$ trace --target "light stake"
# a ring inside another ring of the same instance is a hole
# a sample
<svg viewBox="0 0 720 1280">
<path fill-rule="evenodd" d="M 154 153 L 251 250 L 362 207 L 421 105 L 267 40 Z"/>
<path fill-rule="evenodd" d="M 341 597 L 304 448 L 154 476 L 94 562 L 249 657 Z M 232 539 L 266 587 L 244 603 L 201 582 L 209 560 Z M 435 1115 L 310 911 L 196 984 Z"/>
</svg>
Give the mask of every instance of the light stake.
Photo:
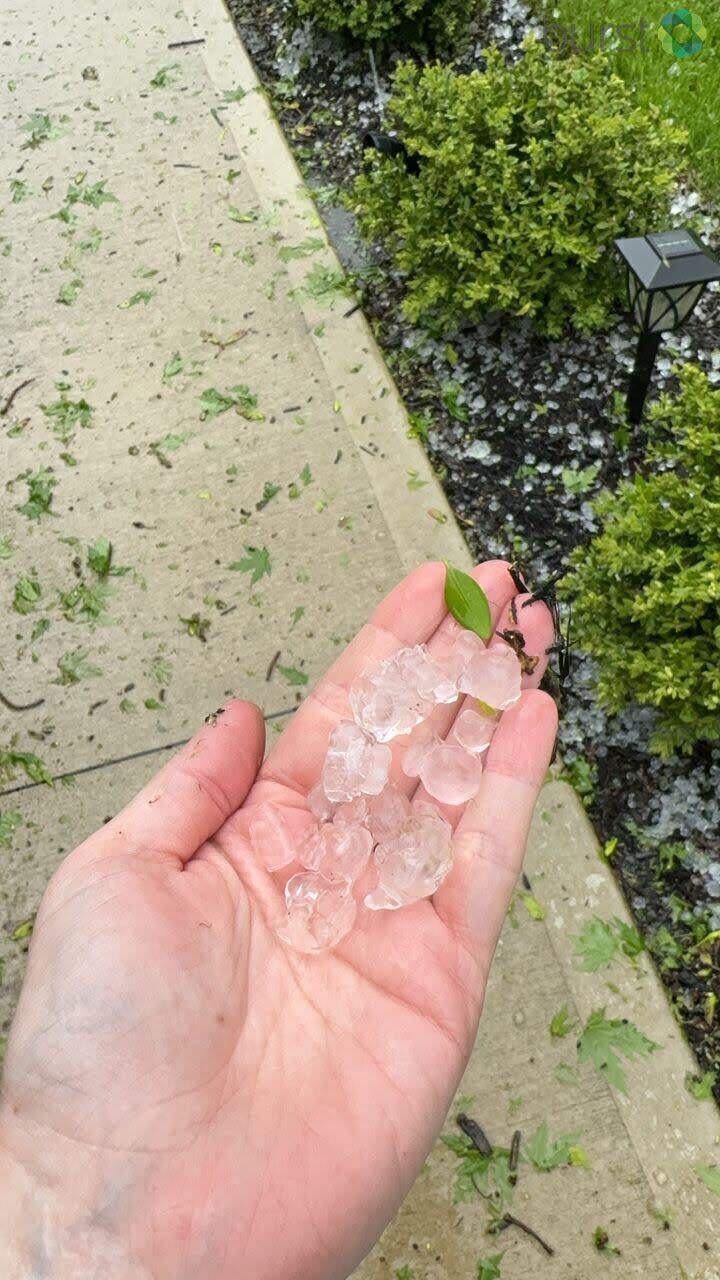
<svg viewBox="0 0 720 1280">
<path fill-rule="evenodd" d="M 654 363 L 663 333 L 676 330 L 689 318 L 709 283 L 720 278 L 720 263 L 710 248 L 692 231 L 682 228 L 641 237 L 621 238 L 615 241 L 616 248 L 626 264 L 628 296 L 631 312 L 640 332 L 634 368 L 630 381 L 627 399 L 628 421 L 634 425 L 640 424 Z"/>
</svg>

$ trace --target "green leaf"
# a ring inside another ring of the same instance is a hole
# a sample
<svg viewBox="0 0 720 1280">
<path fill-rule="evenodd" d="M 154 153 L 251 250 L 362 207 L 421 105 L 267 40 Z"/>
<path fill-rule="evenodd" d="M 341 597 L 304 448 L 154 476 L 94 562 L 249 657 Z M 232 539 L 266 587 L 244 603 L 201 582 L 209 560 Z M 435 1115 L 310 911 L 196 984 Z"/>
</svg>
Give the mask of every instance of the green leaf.
<svg viewBox="0 0 720 1280">
<path fill-rule="evenodd" d="M 479 584 L 469 575 L 446 562 L 446 571 L 444 596 L 447 609 L 460 624 L 484 639 L 489 639 L 492 632 L 492 621 L 488 599 Z"/>
<path fill-rule="evenodd" d="M 265 576 L 269 576 L 272 570 L 269 552 L 266 548 L 245 546 L 246 556 L 241 559 L 230 564 L 228 568 L 233 571 L 251 574 L 250 586 L 254 585 Z"/>
<path fill-rule="evenodd" d="M 552 1037 L 558 1038 L 562 1038 L 568 1035 L 573 1029 L 575 1025 L 575 1020 L 570 1018 L 567 1005 L 563 1005 L 555 1014 L 552 1019 L 550 1025 L 550 1033 Z"/>
<path fill-rule="evenodd" d="M 127 300 L 119 305 L 119 309 L 129 309 L 141 303 L 147 305 L 154 295 L 154 290 L 143 289 L 136 292 Z"/>
<path fill-rule="evenodd" d="M 24 752 L 11 749 L 7 750 L 0 750 L 0 780 L 5 781 L 14 780 L 16 768 L 21 768 L 30 781 L 53 785 L 53 779 L 46 766 L 38 756 L 31 752 Z"/>
<path fill-rule="evenodd" d="M 28 488 L 28 498 L 26 502 L 15 508 L 29 519 L 40 519 L 44 516 L 53 514 L 51 510 L 53 491 L 58 482 L 47 469 L 42 469 L 25 477 Z"/>
<path fill-rule="evenodd" d="M 51 682 L 63 686 L 69 686 L 77 684 L 82 680 L 96 677 L 102 674 L 101 669 L 95 666 L 87 660 L 87 652 L 81 649 L 77 649 L 64 653 L 57 663 L 60 675 Z"/>
<path fill-rule="evenodd" d="M 12 836 L 17 829 L 22 826 L 24 821 L 21 812 L 14 810 L 7 810 L 4 812 L 0 812 L 0 847 L 7 848 L 11 847 Z"/>
<path fill-rule="evenodd" d="M 458 384 L 449 380 L 443 384 L 441 388 L 441 399 L 443 404 L 452 418 L 461 423 L 467 423 L 469 420 L 469 411 L 467 406 L 463 403 L 461 403 L 459 398 L 462 394 L 462 387 Z"/>
<path fill-rule="evenodd" d="M 212 387 L 202 392 L 199 398 L 202 411 L 201 419 L 213 418 L 233 408 L 244 418 L 251 421 L 265 421 L 265 415 L 257 409 L 258 397 L 252 393 L 247 385 L 240 384 L 229 389 L 227 393 L 223 393 Z"/>
<path fill-rule="evenodd" d="M 188 635 L 192 637 L 197 638 L 202 642 L 206 642 L 207 638 L 207 633 L 210 626 L 210 620 L 202 617 L 196 612 L 188 617 L 181 617 L 180 621 L 185 625 Z"/>
<path fill-rule="evenodd" d="M 115 588 L 102 582 L 91 585 L 84 583 L 78 583 L 67 591 L 60 593 L 60 603 L 65 618 L 69 621 L 84 624 L 103 623 L 110 599 L 115 593 Z"/>
<path fill-rule="evenodd" d="M 14 546 L 10 537 L 6 535 L 0 536 L 0 560 L 11 558 L 14 553 Z"/>
<path fill-rule="evenodd" d="M 42 618 L 37 620 L 31 633 L 31 642 L 34 642 L 38 639 L 50 629 L 51 623 L 50 619 L 46 618 Z"/>
<path fill-rule="evenodd" d="M 240 86 L 239 86 L 231 90 L 223 90 L 223 99 L 226 103 L 242 101 L 245 96 L 247 91 Z"/>
<path fill-rule="evenodd" d="M 82 279 L 75 277 L 71 281 L 67 282 L 60 287 L 57 297 L 57 302 L 64 305 L 71 306 L 76 302 L 79 292 L 84 286 Z"/>
<path fill-rule="evenodd" d="M 605 1019 L 605 1009 L 599 1009 L 590 1014 L 577 1046 L 578 1062 L 591 1061 L 603 1077 L 621 1092 L 627 1094 L 627 1082 L 618 1055 L 632 1061 L 657 1050 L 661 1047 L 640 1032 L 634 1024 L 626 1019 Z"/>
<path fill-rule="evenodd" d="M 181 77 L 181 69 L 179 63 L 174 63 L 160 68 L 154 75 L 150 81 L 150 87 L 154 89 L 163 89 L 173 86 Z"/>
<path fill-rule="evenodd" d="M 289 296 L 300 302 L 307 300 L 313 300 L 322 306 L 332 309 L 339 300 L 347 298 L 350 292 L 349 284 L 343 273 L 335 268 L 316 263 L 306 277 L 303 285 L 298 288 L 291 290 Z"/>
<path fill-rule="evenodd" d="M 309 680 L 308 674 L 296 668 L 284 666 L 278 663 L 276 668 L 291 686 L 303 686 L 307 684 Z"/>
<path fill-rule="evenodd" d="M 629 959 L 634 960 L 645 950 L 645 940 L 634 926 L 623 921 L 615 916 L 613 923 L 620 941 L 621 950 Z"/>
<path fill-rule="evenodd" d="M 260 216 L 259 211 L 255 210 L 246 211 L 242 211 L 233 205 L 228 205 L 228 217 L 233 221 L 241 223 L 253 223 L 258 221 Z"/>
<path fill-rule="evenodd" d="M 712 1166 L 704 1165 L 695 1166 L 695 1171 L 701 1180 L 715 1195 L 720 1196 L 720 1165 L 714 1165 Z"/>
<path fill-rule="evenodd" d="M 84 398 L 74 401 L 68 398 L 64 391 L 59 399 L 48 405 L 40 405 L 44 414 L 51 421 L 55 435 L 64 443 L 69 443 L 73 438 L 76 426 L 89 429 L 92 425 L 93 408 Z"/>
<path fill-rule="evenodd" d="M 12 941 L 21 941 L 32 935 L 34 925 L 35 917 L 34 915 L 15 927 L 11 935 Z"/>
<path fill-rule="evenodd" d="M 586 972 L 596 972 L 610 964 L 618 948 L 618 942 L 609 924 L 597 916 L 586 922 L 579 935 L 570 935 L 578 962 L 578 968 Z"/>
<path fill-rule="evenodd" d="M 323 239 L 316 237 L 308 237 L 299 244 L 292 246 L 282 246 L 279 251 L 279 256 L 282 262 L 286 262 L 295 259 L 299 259 L 307 257 L 317 252 L 322 251 L 325 247 L 325 243 Z"/>
<path fill-rule="evenodd" d="M 703 1073 L 702 1075 L 689 1072 L 685 1074 L 685 1084 L 687 1089 L 696 1100 L 707 1100 L 713 1098 L 713 1091 L 717 1077 L 717 1073 L 711 1070 Z"/>
<path fill-rule="evenodd" d="M 560 1134 L 556 1139 L 550 1139 L 547 1123 L 543 1121 L 524 1147 L 524 1155 L 536 1169 L 547 1171 L 573 1163 L 578 1164 L 587 1159 L 582 1149 L 578 1145 L 578 1135 L 573 1133 Z"/>
<path fill-rule="evenodd" d="M 163 705 L 157 698 L 149 697 L 144 700 L 144 705 L 147 710 L 159 710 L 163 709 Z"/>
<path fill-rule="evenodd" d="M 23 578 L 16 583 L 14 594 L 13 605 L 14 610 L 20 614 L 25 615 L 33 612 L 42 595 L 42 591 L 40 585 L 35 579 Z"/>
<path fill-rule="evenodd" d="M 261 498 L 256 505 L 257 510 L 263 509 L 281 490 L 281 486 L 268 481 L 266 481 L 263 488 L 263 492 Z"/>
<path fill-rule="evenodd" d="M 87 562 L 89 567 L 101 577 L 106 577 L 110 571 L 112 556 L 112 545 L 107 537 L 101 536 L 91 545 L 87 549 Z"/>
<path fill-rule="evenodd" d="M 300 619 L 304 616 L 305 610 L 305 606 L 297 606 L 294 610 L 291 619 L 290 630 L 292 630 Z"/>
<path fill-rule="evenodd" d="M 579 1074 L 575 1068 L 564 1062 L 560 1062 L 555 1066 L 554 1074 L 559 1083 L 566 1086 L 576 1086 L 579 1082 Z"/>
<path fill-rule="evenodd" d="M 500 1267 L 504 1254 L 504 1250 L 502 1253 L 487 1256 L 478 1262 L 477 1280 L 500 1280 L 501 1274 Z"/>
<path fill-rule="evenodd" d="M 546 913 L 545 909 L 533 895 L 528 892 L 520 893 L 521 900 L 532 920 L 541 921 L 546 918 Z"/>
<path fill-rule="evenodd" d="M 620 1256 L 620 1250 L 610 1244 L 607 1230 L 599 1225 L 594 1231 L 592 1239 L 595 1249 L 601 1254 L 608 1257 Z"/>
<path fill-rule="evenodd" d="M 410 467 L 407 471 L 407 489 L 413 492 L 427 486 L 428 481 L 421 479 L 417 470 Z"/>
<path fill-rule="evenodd" d="M 179 352 L 175 352 L 165 364 L 163 368 L 162 380 L 164 384 L 170 385 L 173 378 L 177 377 L 183 370 L 185 362 Z"/>
</svg>

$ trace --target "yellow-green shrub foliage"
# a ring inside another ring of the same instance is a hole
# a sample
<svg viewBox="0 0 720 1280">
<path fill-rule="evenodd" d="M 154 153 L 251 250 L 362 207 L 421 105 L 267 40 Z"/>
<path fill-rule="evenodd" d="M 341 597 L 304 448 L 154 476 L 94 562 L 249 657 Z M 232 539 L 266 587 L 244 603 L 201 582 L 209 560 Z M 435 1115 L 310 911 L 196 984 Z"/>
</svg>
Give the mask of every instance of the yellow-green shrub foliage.
<svg viewBox="0 0 720 1280">
<path fill-rule="evenodd" d="M 609 71 L 605 57 L 557 59 L 537 41 L 525 40 L 523 58 L 508 67 L 497 47 L 487 51 L 486 70 L 460 74 L 440 64 L 422 68 L 408 61 L 397 67 L 387 121 L 420 163 L 417 177 L 407 173 L 401 159 L 372 154 L 365 172 L 356 181 L 354 203 L 364 235 L 383 241 L 406 279 L 406 312 L 448 328 L 490 312 L 533 316 L 539 329 L 556 336 L 569 321 L 579 332 L 603 326 L 617 297 L 622 275 L 611 248 L 615 236 L 640 234 L 664 225 L 684 134 L 662 120 L 656 107 L 637 108 L 623 82 Z"/>
<path fill-rule="evenodd" d="M 471 17 L 485 6 L 472 0 L 291 0 L 291 10 L 300 18 L 311 18 L 324 30 L 349 35 L 362 42 L 383 44 L 393 41 L 409 45 L 425 42 L 446 45 L 461 35 Z"/>
<path fill-rule="evenodd" d="M 600 674 L 599 693 L 605 704 L 614 712 L 632 700 L 655 706 L 660 716 L 652 747 L 665 755 L 674 750 L 688 751 L 698 741 L 720 739 L 720 394 L 697 367 L 687 366 L 681 374 L 681 393 L 676 397 L 664 396 L 649 414 L 651 437 L 646 468 L 630 482 L 622 482 L 616 493 L 602 495 L 593 507 L 603 526 L 589 544 L 573 553 L 571 575 L 565 580 L 564 591 L 573 598 L 573 630 L 578 643 L 598 661 Z"/>
</svg>

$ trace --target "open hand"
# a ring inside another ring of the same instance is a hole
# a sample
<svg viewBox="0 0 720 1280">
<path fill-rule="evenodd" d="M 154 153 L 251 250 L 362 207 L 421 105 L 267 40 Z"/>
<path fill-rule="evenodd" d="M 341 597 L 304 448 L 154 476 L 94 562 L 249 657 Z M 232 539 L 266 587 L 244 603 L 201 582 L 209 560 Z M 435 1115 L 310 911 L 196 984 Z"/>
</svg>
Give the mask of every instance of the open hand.
<svg viewBox="0 0 720 1280">
<path fill-rule="evenodd" d="M 527 653 L 542 655 L 518 704 L 503 715 L 486 758 L 480 792 L 464 811 L 443 810 L 456 827 L 454 869 L 434 898 L 396 912 L 359 910 L 354 930 L 335 951 L 305 956 L 280 943 L 274 931 L 288 870 L 273 878 L 257 864 L 248 840 L 249 811 L 263 799 L 282 807 L 286 821 L 302 823 L 308 792 L 318 780 L 331 728 L 348 714 L 347 690 L 357 674 L 404 645 L 422 642 L 442 653 L 458 629 L 443 605 L 444 566 L 426 563 L 393 591 L 296 713 L 263 765 L 264 722 L 254 705 L 234 701 L 196 736 L 121 813 L 70 855 L 51 879 L 38 915 L 23 989 L 10 1039 L 0 1106 L 0 1171 L 4 1203 L 0 1233 L 7 1276 L 116 1280 L 343 1280 L 371 1247 L 411 1186 L 440 1127 L 474 1043 L 489 966 L 521 861 L 536 794 L 546 772 L 556 731 L 555 704 L 536 689 L 553 636 L 548 610 L 540 603 L 518 611 Z M 505 562 L 488 562 L 474 572 L 491 602 L 495 626 L 506 626 L 514 587 Z M 396 741 L 391 779 L 411 796 L 422 791 L 401 772 Z M 457 708 L 438 707 L 431 723 L 446 734 Z"/>
</svg>

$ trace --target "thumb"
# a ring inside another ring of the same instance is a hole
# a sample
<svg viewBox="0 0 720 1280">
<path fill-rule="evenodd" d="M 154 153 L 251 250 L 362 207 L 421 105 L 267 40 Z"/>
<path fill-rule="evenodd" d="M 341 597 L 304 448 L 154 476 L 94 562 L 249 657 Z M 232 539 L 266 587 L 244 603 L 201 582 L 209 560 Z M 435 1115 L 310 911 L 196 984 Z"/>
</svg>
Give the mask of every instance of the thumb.
<svg viewBox="0 0 720 1280">
<path fill-rule="evenodd" d="M 264 722 L 259 708 L 252 703 L 238 700 L 230 703 L 215 715 L 159 772 L 120 813 L 78 848 L 73 856 L 75 862 L 97 860 L 107 856 L 169 855 L 182 864 L 188 861 L 242 804 L 254 781 L 263 757 L 265 741 Z"/>
</svg>

